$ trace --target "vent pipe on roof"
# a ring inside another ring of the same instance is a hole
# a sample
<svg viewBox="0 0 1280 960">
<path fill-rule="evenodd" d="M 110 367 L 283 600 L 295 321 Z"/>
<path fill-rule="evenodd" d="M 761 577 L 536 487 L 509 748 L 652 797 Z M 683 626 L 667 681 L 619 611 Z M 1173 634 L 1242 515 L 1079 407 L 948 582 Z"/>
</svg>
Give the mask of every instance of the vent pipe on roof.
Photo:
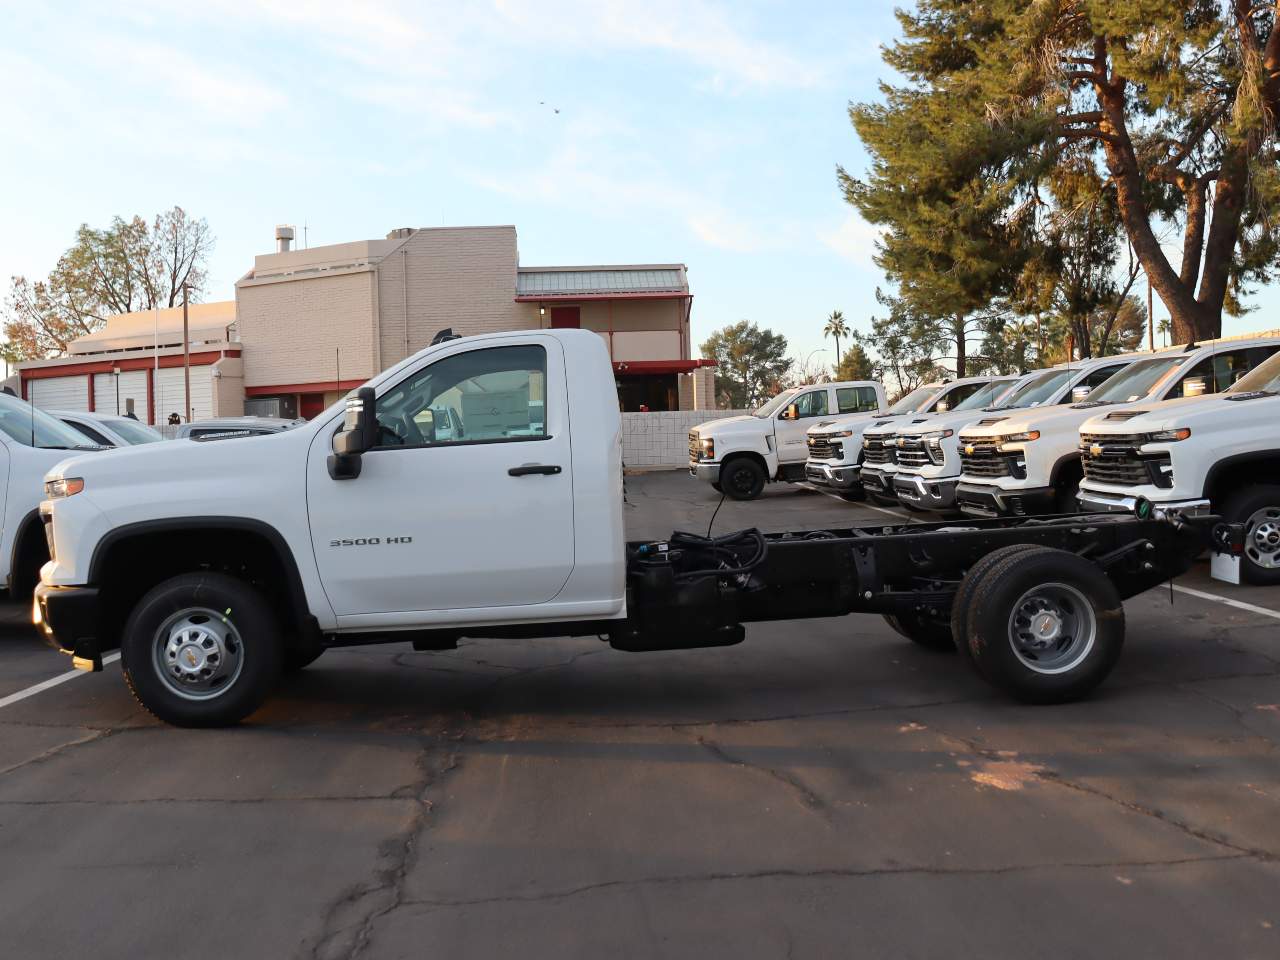
<svg viewBox="0 0 1280 960">
<path fill-rule="evenodd" d="M 292 242 L 295 237 L 295 227 L 287 225 L 277 225 L 275 229 L 275 237 L 277 244 L 277 252 L 281 253 L 290 251 Z"/>
</svg>

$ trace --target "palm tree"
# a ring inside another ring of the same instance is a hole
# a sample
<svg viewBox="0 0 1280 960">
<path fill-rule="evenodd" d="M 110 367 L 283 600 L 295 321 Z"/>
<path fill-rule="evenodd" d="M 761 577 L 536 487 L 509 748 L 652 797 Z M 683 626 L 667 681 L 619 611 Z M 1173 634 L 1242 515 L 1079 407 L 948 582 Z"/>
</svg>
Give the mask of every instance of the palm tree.
<svg viewBox="0 0 1280 960">
<path fill-rule="evenodd" d="M 840 347 L 840 337 L 850 337 L 850 330 L 845 322 L 842 311 L 834 310 L 827 319 L 824 329 L 824 337 L 829 336 L 834 337 L 836 350 L 836 368 L 838 369 L 842 358 Z"/>
<path fill-rule="evenodd" d="M 1164 345 L 1167 346 L 1170 332 L 1171 332 L 1171 324 L 1169 318 L 1164 318 L 1157 322 L 1156 331 L 1161 334 L 1164 341 Z"/>
</svg>

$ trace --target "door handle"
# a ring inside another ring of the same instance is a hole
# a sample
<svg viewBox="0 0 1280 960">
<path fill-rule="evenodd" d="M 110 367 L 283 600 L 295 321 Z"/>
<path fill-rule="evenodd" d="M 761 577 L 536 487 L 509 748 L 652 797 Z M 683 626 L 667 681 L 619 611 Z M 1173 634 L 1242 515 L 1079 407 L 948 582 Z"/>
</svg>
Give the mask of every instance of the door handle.
<svg viewBox="0 0 1280 960">
<path fill-rule="evenodd" d="M 516 477 L 541 474 L 542 475 L 556 475 L 562 473 L 562 468 L 557 465 L 525 464 L 520 466 L 512 467 L 507 471 L 510 476 Z"/>
</svg>

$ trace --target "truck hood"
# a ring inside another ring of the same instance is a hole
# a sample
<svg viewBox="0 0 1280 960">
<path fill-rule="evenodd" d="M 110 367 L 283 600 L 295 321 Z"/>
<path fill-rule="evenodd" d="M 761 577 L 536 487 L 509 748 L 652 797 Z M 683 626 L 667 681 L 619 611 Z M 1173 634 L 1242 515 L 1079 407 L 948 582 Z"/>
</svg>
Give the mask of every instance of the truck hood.
<svg viewBox="0 0 1280 960">
<path fill-rule="evenodd" d="M 891 417 L 881 417 L 864 431 L 864 436 L 892 435 L 903 430 L 914 429 L 921 429 L 932 420 L 932 415 L 920 414 L 904 414 Z"/>
<path fill-rule="evenodd" d="M 884 414 L 870 413 L 841 414 L 829 420 L 824 420 L 807 431 L 808 436 L 816 436 L 840 432 L 855 427 L 859 427 L 892 419 Z"/>
<path fill-rule="evenodd" d="M 773 426 L 772 418 L 760 418 L 750 414 L 707 421 L 692 428 L 701 438 L 726 436 L 736 434 L 746 434 L 759 435 L 771 433 Z"/>
<path fill-rule="evenodd" d="M 1186 398 L 1177 398 L 1158 402 L 1132 404 L 1124 412 L 1125 416 L 1110 419 L 1110 411 L 1094 416 L 1081 425 L 1081 432 L 1122 434 L 1145 433 L 1187 427 L 1194 434 L 1228 426 L 1238 427 L 1254 421 L 1271 429 L 1280 413 L 1280 397 L 1260 394 L 1217 394 Z"/>
<path fill-rule="evenodd" d="M 964 410 L 937 414 L 915 416 L 911 418 L 908 424 L 899 424 L 897 431 L 907 433 L 951 429 L 955 431 L 981 421 L 991 422 L 1004 419 L 1009 413 L 998 413 L 979 410 Z"/>
<path fill-rule="evenodd" d="M 964 437 L 995 436 L 1039 430 L 1044 431 L 1065 430 L 1092 417 L 1127 408 L 1133 404 L 1118 404 L 1082 409 L 1072 406 L 1056 406 L 1049 408 L 1028 408 L 1024 410 L 1011 410 L 1007 414 L 991 413 L 964 427 L 962 431 Z M 996 421 L 980 425 L 984 421 Z"/>
</svg>

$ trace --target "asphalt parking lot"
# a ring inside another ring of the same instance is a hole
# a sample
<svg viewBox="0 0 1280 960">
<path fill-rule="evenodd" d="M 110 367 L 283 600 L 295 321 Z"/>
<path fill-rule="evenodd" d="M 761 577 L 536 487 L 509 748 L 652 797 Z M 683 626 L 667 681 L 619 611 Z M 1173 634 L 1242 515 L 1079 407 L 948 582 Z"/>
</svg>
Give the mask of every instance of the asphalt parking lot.
<svg viewBox="0 0 1280 960">
<path fill-rule="evenodd" d="M 285 683 L 269 705 L 237 729 L 191 732 L 158 725 L 132 702 L 116 666 L 33 691 L 68 666 L 32 636 L 19 606 L 6 607 L 0 640 L 0 926 L 11 957 L 911 957 L 1280 956 L 1280 588 L 1227 588 L 1201 571 L 1129 602 L 1127 650 L 1115 675 L 1091 701 L 1060 707 L 1023 707 L 994 694 L 959 657 L 918 650 L 875 617 L 754 625 L 740 647 L 640 655 L 616 652 L 594 639 L 468 642 L 452 653 L 415 653 L 397 646 L 333 652 Z M 676 527 L 704 531 L 718 500 L 707 486 L 673 471 L 628 478 L 630 536 L 663 536 Z M 715 529 L 754 525 L 771 530 L 884 521 L 884 513 L 795 486 L 776 485 L 756 504 L 725 503 Z"/>
</svg>

